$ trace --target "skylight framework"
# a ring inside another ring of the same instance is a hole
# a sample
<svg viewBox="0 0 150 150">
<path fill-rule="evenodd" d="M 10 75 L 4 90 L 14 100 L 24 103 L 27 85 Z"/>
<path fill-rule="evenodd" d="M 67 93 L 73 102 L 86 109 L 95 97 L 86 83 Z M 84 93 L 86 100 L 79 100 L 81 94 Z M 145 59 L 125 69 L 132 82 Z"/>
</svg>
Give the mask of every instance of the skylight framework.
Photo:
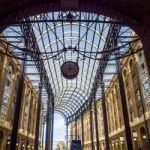
<svg viewBox="0 0 150 150">
<path fill-rule="evenodd" d="M 8 42 L 6 42 L 1 35 L 0 41 L 2 44 L 6 43 L 12 48 L 11 57 L 15 57 L 18 59 L 22 59 L 22 52 L 27 53 L 27 73 L 33 84 L 36 88 L 38 85 L 40 76 L 45 76 L 49 84 L 49 89 L 46 83 L 44 83 L 45 87 L 42 92 L 42 99 L 45 111 L 46 111 L 47 95 L 49 94 L 53 95 L 54 103 L 54 109 L 64 114 L 66 118 L 78 113 L 79 110 L 86 109 L 93 94 L 95 89 L 96 100 L 101 99 L 101 90 L 99 87 L 100 82 L 98 77 L 101 73 L 100 68 L 104 69 L 102 73 L 105 84 L 105 88 L 108 88 L 110 82 L 113 76 L 116 72 L 116 60 L 132 54 L 135 52 L 130 49 L 130 45 L 138 41 L 138 37 L 134 35 L 132 30 L 127 27 L 119 26 L 118 47 L 114 49 L 108 44 L 112 38 L 112 35 L 116 22 L 111 18 L 96 14 L 91 13 L 66 11 L 68 12 L 55 12 L 37 15 L 23 20 L 18 23 L 7 28 L 3 33 Z M 61 71 L 61 65 L 67 61 L 72 61 L 78 63 L 79 67 L 79 72 L 77 78 L 69 80 L 63 77 Z M 26 40 L 24 29 L 21 27 L 25 24 L 31 28 L 26 33 L 32 33 L 34 36 L 32 48 L 28 47 L 25 42 Z M 38 66 L 39 68 L 41 64 L 44 69 L 44 73 L 39 71 Z M 115 52 L 119 49 L 119 54 L 116 59 Z M 34 50 L 38 48 L 38 51 Z M 51 91 L 48 93 L 48 89 Z"/>
</svg>

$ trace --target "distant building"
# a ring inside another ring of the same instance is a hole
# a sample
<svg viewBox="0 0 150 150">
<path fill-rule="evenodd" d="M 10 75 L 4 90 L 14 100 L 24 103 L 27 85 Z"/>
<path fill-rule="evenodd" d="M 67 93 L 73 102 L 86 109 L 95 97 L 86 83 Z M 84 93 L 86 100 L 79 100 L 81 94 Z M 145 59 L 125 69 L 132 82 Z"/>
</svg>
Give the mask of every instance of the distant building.
<svg viewBox="0 0 150 150">
<path fill-rule="evenodd" d="M 64 141 L 59 141 L 56 146 L 55 150 L 66 150 L 66 146 Z"/>
</svg>

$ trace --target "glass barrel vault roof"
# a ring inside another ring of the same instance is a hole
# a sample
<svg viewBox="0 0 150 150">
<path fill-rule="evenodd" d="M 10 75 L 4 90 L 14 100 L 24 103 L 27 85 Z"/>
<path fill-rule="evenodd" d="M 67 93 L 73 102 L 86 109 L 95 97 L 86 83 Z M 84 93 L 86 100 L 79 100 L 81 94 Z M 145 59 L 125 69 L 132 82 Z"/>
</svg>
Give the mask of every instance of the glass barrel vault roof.
<svg viewBox="0 0 150 150">
<path fill-rule="evenodd" d="M 32 27 L 45 66 L 51 86 L 54 95 L 54 99 L 55 109 L 63 113 L 67 117 L 77 112 L 81 107 L 88 99 L 91 93 L 91 90 L 93 87 L 94 80 L 96 76 L 99 65 L 100 59 L 101 58 L 108 33 L 111 24 L 107 23 L 112 19 L 111 18 L 91 13 L 79 12 L 51 12 L 53 13 L 48 13 L 30 17 Z M 23 48 L 25 47 L 23 34 L 19 24 L 17 25 L 13 25 L 7 28 L 3 33 L 6 38 L 8 42 L 10 47 L 12 47 L 12 52 L 21 59 L 21 52 L 19 48 Z M 63 77 L 61 73 L 61 68 L 62 64 L 67 61 L 77 62 L 79 66 L 79 72 L 77 77 L 70 80 Z M 39 76 L 38 71 L 36 68 L 34 61 L 27 61 L 27 73 L 33 84 L 38 91 Z M 105 70 L 104 79 L 105 84 L 105 88 L 107 88 L 111 79 L 113 75 L 116 71 L 116 63 L 112 54 Z M 122 46 L 124 44 L 133 40 L 132 34 L 132 30 L 127 27 L 121 27 L 119 35 L 118 46 Z M 45 91 L 47 90 L 43 89 L 42 94 L 42 100 L 44 104 L 46 112 L 47 95 Z M 120 49 L 120 53 L 125 54 L 128 46 L 127 44 Z M 101 97 L 101 91 L 99 87 L 96 94 L 96 101 Z M 31 56 L 26 56 L 30 60 Z"/>
</svg>

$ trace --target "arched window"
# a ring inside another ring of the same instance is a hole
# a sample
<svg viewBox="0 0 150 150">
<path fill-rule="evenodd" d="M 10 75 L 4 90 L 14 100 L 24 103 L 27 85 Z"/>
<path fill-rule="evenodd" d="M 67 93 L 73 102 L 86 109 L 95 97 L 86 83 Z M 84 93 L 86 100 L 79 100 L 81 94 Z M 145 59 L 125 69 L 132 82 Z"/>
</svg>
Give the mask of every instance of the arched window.
<svg viewBox="0 0 150 150">
<path fill-rule="evenodd" d="M 150 102 L 147 103 L 147 108 L 150 113 Z"/>
<path fill-rule="evenodd" d="M 125 68 L 123 71 L 123 76 L 124 80 L 125 80 L 127 76 L 127 72 Z"/>
<path fill-rule="evenodd" d="M 11 85 L 12 83 L 13 71 L 13 67 L 11 66 L 9 66 L 8 69 L 6 82 L 5 87 L 3 98 L 3 103 L 6 107 L 8 105 L 8 101 L 10 92 Z"/>
<path fill-rule="evenodd" d="M 7 113 L 8 108 L 8 104 L 11 88 L 12 82 L 12 78 L 14 73 L 13 66 L 11 65 L 9 65 L 8 68 L 7 76 L 4 89 L 3 99 L 2 99 L 1 114 L 2 115 L 1 118 L 2 116 L 4 121 Z"/>
<path fill-rule="evenodd" d="M 3 59 L 1 55 L 0 56 L 0 65 L 1 67 L 3 63 Z"/>
<path fill-rule="evenodd" d="M 23 128 L 26 132 L 27 131 L 28 123 L 29 116 L 30 102 L 31 98 L 31 94 L 28 94 L 25 105 L 24 119 L 25 124 L 24 122 L 23 126 L 24 124 Z"/>
<path fill-rule="evenodd" d="M 142 150 L 149 150 L 149 144 L 147 135 L 146 130 L 144 127 L 141 127 L 140 132 L 141 146 Z"/>
<path fill-rule="evenodd" d="M 129 64 L 131 71 L 134 69 L 133 62 L 132 58 L 129 63 Z"/>
<path fill-rule="evenodd" d="M 135 91 L 136 97 L 136 101 L 139 102 L 141 101 L 140 91 L 138 90 Z"/>
<path fill-rule="evenodd" d="M 131 71 L 132 79 L 131 83 L 132 81 L 133 83 L 135 95 L 135 101 L 137 104 L 138 116 L 141 117 L 143 113 L 143 112 L 141 108 L 142 108 L 141 105 L 141 100 L 142 100 L 140 88 L 138 82 L 139 78 L 138 80 L 138 74 L 137 76 L 138 71 L 137 73 L 136 70 L 133 60 L 132 59 L 129 63 Z"/>
<path fill-rule="evenodd" d="M 150 83 L 148 79 L 143 83 L 144 91 L 144 92 L 146 96 L 149 95 L 150 95 Z"/>
<path fill-rule="evenodd" d="M 16 103 L 17 93 L 17 86 L 16 84 L 12 97 L 13 95 L 13 100 L 11 106 L 11 116 L 10 121 L 12 127 L 13 125 L 14 116 Z"/>
<path fill-rule="evenodd" d="M 140 117 L 144 114 L 142 106 L 140 106 L 139 109 L 139 115 Z"/>
<path fill-rule="evenodd" d="M 1 82 L 2 70 L 3 63 L 3 59 L 1 55 L 0 56 L 0 84 Z"/>
<path fill-rule="evenodd" d="M 134 85 L 137 79 L 136 72 L 135 65 L 132 59 L 131 61 L 130 59 L 129 64 L 129 65 L 131 73 L 133 83 Z"/>
<path fill-rule="evenodd" d="M 133 111 L 130 113 L 131 119 L 131 121 L 134 121 L 135 117 L 135 113 Z"/>
</svg>

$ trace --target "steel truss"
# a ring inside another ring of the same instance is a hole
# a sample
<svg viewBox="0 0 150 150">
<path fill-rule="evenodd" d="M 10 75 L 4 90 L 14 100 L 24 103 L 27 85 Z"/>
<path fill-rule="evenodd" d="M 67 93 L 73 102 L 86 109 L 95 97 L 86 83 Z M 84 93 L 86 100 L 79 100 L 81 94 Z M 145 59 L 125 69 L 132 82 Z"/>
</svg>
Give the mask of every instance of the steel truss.
<svg viewBox="0 0 150 150">
<path fill-rule="evenodd" d="M 100 84 L 102 83 L 101 78 L 105 74 L 105 70 L 107 66 L 107 64 L 112 53 L 112 52 L 108 53 L 104 53 L 102 57 L 102 60 L 108 60 L 106 61 L 100 61 L 99 63 L 99 67 L 98 67 L 96 75 L 97 75 L 94 80 L 93 84 L 93 88 L 91 89 L 91 93 L 89 98 L 88 99 L 83 105 L 82 109 L 78 109 L 80 110 L 73 115 L 68 117 L 69 122 L 72 122 L 74 119 L 78 117 L 78 113 L 79 115 L 81 114 L 86 111 L 87 111 L 88 108 L 90 104 L 91 101 L 93 105 L 94 103 L 94 99 L 93 99 L 96 95 L 97 89 L 98 89 Z M 117 25 L 111 25 L 111 28 L 110 26 L 109 30 L 106 40 L 105 45 L 103 51 L 107 52 L 108 51 L 112 48 L 114 42 L 114 38 L 113 34 L 114 35 L 116 31 L 115 30 L 115 26 Z"/>
<path fill-rule="evenodd" d="M 32 72 L 27 71 L 28 76 L 34 76 L 38 75 L 42 80 L 44 87 L 40 94 L 42 94 L 41 99 L 47 99 L 44 102 L 44 110 L 47 117 L 47 124 L 50 124 L 46 131 L 50 131 L 50 135 L 47 135 L 47 141 L 53 139 L 52 135 L 53 131 L 53 114 L 55 110 L 63 113 L 66 119 L 68 124 L 80 117 L 93 106 L 95 107 L 97 101 L 102 95 L 102 89 L 98 99 L 97 97 L 100 87 L 104 82 L 107 83 L 105 87 L 106 89 L 112 77 L 106 79 L 105 76 L 111 76 L 115 73 L 119 72 L 107 70 L 108 67 L 117 66 L 114 61 L 133 54 L 138 51 L 132 51 L 132 49 L 127 49 L 128 45 L 136 42 L 139 40 L 137 36 L 128 35 L 124 35 L 129 29 L 127 28 L 121 32 L 117 33 L 117 29 L 121 30 L 120 22 L 117 21 L 110 18 L 91 13 L 71 12 L 54 12 L 52 13 L 42 14 L 25 19 L 18 22 L 13 26 L 8 29 L 9 31 L 0 36 L 0 44 L 6 49 L 0 53 L 2 53 L 11 57 L 23 60 L 22 53 L 24 51 L 27 55 L 26 61 L 29 63 L 25 64 L 29 67 L 37 67 L 37 72 L 32 71 Z M 81 71 L 77 78 L 74 80 L 69 81 L 63 78 L 58 68 L 67 60 L 75 61 L 80 64 Z M 120 45 L 114 46 L 116 39 L 119 41 Z M 121 49 L 120 53 L 116 56 L 117 49 Z M 53 146 L 51 142 L 51 145 L 47 145 L 48 149 Z M 6 37 L 9 42 L 7 42 L 2 38 Z M 10 30 L 15 35 L 9 35 Z M 12 48 L 12 52 L 8 51 L 10 46 Z M 97 118 L 96 113 L 95 109 L 95 118 Z M 52 110 L 50 115 L 49 113 L 50 109 Z M 97 129 L 97 120 L 95 126 Z M 40 81 L 36 80 L 37 84 Z M 106 113 L 104 116 L 106 120 Z M 49 121 L 48 118 L 52 118 Z"/>
<path fill-rule="evenodd" d="M 25 24 L 23 24 L 20 26 L 22 30 L 25 42 L 26 49 L 30 50 L 32 52 L 31 56 L 33 59 L 35 63 L 35 65 L 37 68 L 39 73 L 42 77 L 44 81 L 43 82 L 45 86 L 46 90 L 48 94 L 53 95 L 50 82 L 49 83 L 49 78 L 48 78 L 46 69 L 45 69 L 43 60 L 42 59 L 40 54 L 42 53 L 40 51 L 38 45 L 36 41 L 36 36 L 35 38 L 34 32 L 32 28 L 32 25 L 28 23 Z"/>
<path fill-rule="evenodd" d="M 80 13 L 76 15 L 73 15 L 71 14 L 76 12 L 72 11 L 67 11 L 63 13 L 61 12 L 59 12 L 58 16 L 56 18 L 52 18 L 44 19 L 40 17 L 37 15 L 39 17 L 36 17 L 36 15 L 32 17 L 32 21 L 28 20 L 22 20 L 22 18 L 27 18 L 27 14 L 25 17 L 24 10 L 21 10 L 19 14 L 15 13 L 14 12 L 9 15 L 8 13 L 6 19 L 4 15 L 1 19 L 0 17 L 0 24 L 1 28 L 4 28 L 10 25 L 11 24 L 16 24 L 20 23 L 21 24 L 27 23 L 48 22 L 59 22 L 66 21 L 66 22 L 70 21 L 74 21 L 79 22 L 77 21 L 89 22 L 93 22 L 104 23 L 104 21 L 99 19 L 95 20 L 96 19 L 91 19 L 81 18 L 82 14 Z M 132 16 L 124 16 L 124 18 L 120 18 L 118 21 L 117 19 L 114 21 L 107 21 L 106 19 L 105 23 L 118 24 L 130 26 L 128 25 L 137 26 L 138 26 L 142 24 L 141 20 L 138 19 L 140 18 L 136 18 Z M 29 13 L 31 8 L 33 12 L 34 12 L 38 13 L 38 9 L 40 12 L 43 8 L 45 13 L 45 9 L 48 9 L 48 3 L 44 4 L 46 5 L 41 4 L 40 9 L 40 10 L 37 8 L 36 7 L 30 8 L 30 6 L 27 6 Z M 120 10 L 116 10 L 119 12 L 120 12 Z M 106 7 L 105 5 L 104 7 Z"/>
<path fill-rule="evenodd" d="M 103 117 L 104 121 L 105 139 L 105 145 L 107 150 L 109 150 L 110 149 L 109 144 L 108 125 L 107 120 L 105 96 L 103 77 L 104 79 L 104 72 L 106 68 L 108 62 L 104 61 L 102 62 L 100 62 L 99 67 L 98 73 L 98 77 L 95 78 L 95 84 L 92 89 L 91 96 L 89 99 L 90 100 L 86 102 L 89 107 L 90 115 L 90 124 L 91 142 L 91 148 L 94 149 L 93 140 L 93 130 L 92 132 L 93 127 L 92 123 L 93 119 L 92 117 L 91 106 L 94 105 L 94 107 L 95 108 L 95 101 L 96 92 L 99 86 L 100 85 L 102 89 L 102 99 Z M 129 149 L 133 149 L 132 141 L 132 137 L 131 132 L 129 121 L 127 106 L 126 102 L 124 85 L 122 75 L 122 70 L 120 64 L 120 60 L 116 60 L 117 62 L 117 70 L 119 81 L 120 92 L 122 105 L 124 122 L 125 126 L 125 130 L 127 143 L 127 148 Z M 118 43 L 117 42 L 118 37 L 121 27 L 120 25 L 112 25 L 109 31 L 107 38 L 108 41 L 107 41 L 105 46 L 104 47 L 106 51 L 109 50 L 110 47 L 116 47 Z M 107 53 L 102 56 L 103 57 L 108 60 L 110 59 L 111 53 Z M 77 115 L 80 114 L 85 113 L 83 112 L 88 110 L 87 109 L 83 109 L 81 112 L 76 114 L 76 116 L 71 116 L 76 118 L 74 119 L 76 119 L 80 116 Z M 119 54 L 119 50 L 118 48 L 118 52 L 115 52 L 116 56 Z M 96 137 L 98 133 L 98 130 L 96 130 Z M 95 121 L 97 124 L 97 119 Z M 100 147 L 96 148 L 99 149 L 99 148 Z M 94 111 L 96 110 L 94 109 Z M 75 118 L 71 118 L 73 119 Z M 97 146 L 99 146 L 98 144 Z"/>
<path fill-rule="evenodd" d="M 53 95 L 51 87 L 48 76 L 47 77 L 47 72 L 44 66 L 44 63 L 40 55 L 40 51 L 37 42 L 36 44 L 36 40 L 32 27 L 32 25 L 28 23 L 21 25 L 22 32 L 24 36 L 25 44 L 26 48 L 33 52 L 35 52 L 39 54 L 38 56 L 33 54 L 31 57 L 33 57 L 35 60 L 36 58 L 35 65 L 37 68 L 40 75 L 39 95 L 38 106 L 37 112 L 36 127 L 36 133 L 34 147 L 35 150 L 38 150 L 39 146 L 39 130 L 41 109 L 42 97 L 42 87 L 44 83 L 45 87 L 45 88 L 47 92 L 48 96 L 47 103 L 48 103 L 47 117 L 47 131 L 50 131 L 46 134 L 48 134 L 46 137 L 46 142 L 47 150 L 53 149 L 52 148 L 53 143 L 49 141 L 53 141 L 53 126 L 54 106 Z"/>
</svg>

